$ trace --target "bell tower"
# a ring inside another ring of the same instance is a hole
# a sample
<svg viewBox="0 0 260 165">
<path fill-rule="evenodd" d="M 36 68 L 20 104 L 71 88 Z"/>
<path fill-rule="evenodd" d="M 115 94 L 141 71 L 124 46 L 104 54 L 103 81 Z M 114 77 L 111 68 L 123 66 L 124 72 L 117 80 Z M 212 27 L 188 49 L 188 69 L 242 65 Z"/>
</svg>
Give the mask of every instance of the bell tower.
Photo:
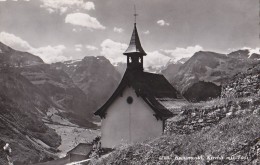
<svg viewBox="0 0 260 165">
<path fill-rule="evenodd" d="M 134 27 L 133 31 L 129 45 L 127 49 L 123 54 L 127 56 L 127 69 L 132 70 L 136 70 L 143 71 L 143 56 L 147 55 L 146 54 L 141 45 L 141 43 L 138 34 L 136 26 L 136 19 L 137 15 L 135 10 L 135 15 L 134 13 L 135 19 Z"/>
</svg>

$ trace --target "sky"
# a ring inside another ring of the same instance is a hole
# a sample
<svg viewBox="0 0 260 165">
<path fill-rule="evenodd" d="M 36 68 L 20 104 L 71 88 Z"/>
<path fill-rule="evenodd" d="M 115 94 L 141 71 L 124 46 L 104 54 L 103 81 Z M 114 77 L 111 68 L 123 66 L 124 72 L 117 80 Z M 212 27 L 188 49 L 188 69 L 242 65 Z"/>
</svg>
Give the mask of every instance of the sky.
<svg viewBox="0 0 260 165">
<path fill-rule="evenodd" d="M 122 54 L 128 46 L 133 29 L 134 21 L 134 4 L 136 5 L 137 15 L 137 27 L 142 45 L 147 54 L 144 60 L 144 65 L 157 67 L 167 63 L 171 59 L 176 60 L 191 56 L 196 52 L 201 50 L 225 53 L 244 48 L 249 48 L 253 52 L 259 53 L 260 41 L 259 16 L 260 5 L 258 0 L 123 0 L 94 0 L 90 1 L 86 0 L 0 0 L 0 41 L 15 49 L 29 52 L 40 57 L 47 63 L 77 59 L 81 59 L 85 56 L 96 56 L 101 55 L 106 57 L 113 63 L 122 62 L 126 62 L 126 58 Z"/>
</svg>

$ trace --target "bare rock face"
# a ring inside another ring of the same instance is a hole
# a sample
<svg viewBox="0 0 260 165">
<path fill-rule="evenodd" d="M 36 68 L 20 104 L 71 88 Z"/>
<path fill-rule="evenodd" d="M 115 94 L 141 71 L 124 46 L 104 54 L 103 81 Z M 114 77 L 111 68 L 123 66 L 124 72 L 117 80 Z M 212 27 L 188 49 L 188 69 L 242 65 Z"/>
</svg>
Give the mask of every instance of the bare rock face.
<svg viewBox="0 0 260 165">
<path fill-rule="evenodd" d="M 51 100 L 47 97 L 35 86 L 28 80 L 24 77 L 20 75 L 17 71 L 9 68 L 10 69 L 2 70 L 0 72 L 0 128 L 1 132 L 0 136 L 1 146 L 5 143 L 9 143 L 13 151 L 12 157 L 16 163 L 21 164 L 26 164 L 30 161 L 33 162 L 37 162 L 41 160 L 50 159 L 53 155 L 55 148 L 59 146 L 61 142 L 60 138 L 55 131 L 46 126 L 41 119 L 45 114 L 47 110 L 52 104 Z M 6 162 L 6 157 L 2 156 L 4 157 L 0 157 L 0 162 Z M 44 147 L 39 145 L 39 141 L 49 147 Z M 0 149 L 0 155 L 4 155 L 4 151 Z"/>
<path fill-rule="evenodd" d="M 176 62 L 178 63 L 172 63 L 168 65 L 166 69 L 162 70 L 162 74 L 168 79 L 172 79 L 174 76 L 178 74 L 179 68 L 184 64 L 180 62 Z"/>
<path fill-rule="evenodd" d="M 9 65 L 7 66 L 18 67 L 31 65 L 42 64 L 44 63 L 42 59 L 39 57 L 31 54 L 27 52 L 18 51 L 11 48 L 7 46 L 0 42 L 0 66 Z"/>
<path fill-rule="evenodd" d="M 62 70 L 57 70 L 48 64 L 44 64 L 40 65 L 36 65 L 24 67 L 19 69 L 22 75 L 28 79 L 31 83 L 38 87 L 39 90 L 46 96 L 52 100 L 57 107 L 68 112 L 74 113 L 84 117 L 87 119 L 91 119 L 93 116 L 92 112 L 92 108 L 88 104 L 88 99 L 85 93 L 75 85 L 70 77 Z"/>
<path fill-rule="evenodd" d="M 257 95 L 260 96 L 260 63 L 259 63 L 254 66 L 250 68 L 243 72 L 239 73 L 234 76 L 225 84 L 224 85 L 222 92 L 222 97 L 234 97 L 232 98 L 240 97 L 244 97 Z"/>
<path fill-rule="evenodd" d="M 126 70 L 127 66 L 127 64 L 122 62 L 117 62 L 119 63 L 114 64 L 115 69 L 119 72 L 121 76 L 123 76 Z"/>
<path fill-rule="evenodd" d="M 39 57 L 23 52 L 17 51 L 1 43 L 0 44 L 0 129 L 0 148 L 2 148 L 5 143 L 9 143 L 13 151 L 11 156 L 16 164 L 30 164 L 55 158 L 58 146 L 61 144 L 61 137 L 52 129 L 45 124 L 51 121 L 48 114 L 50 109 L 60 110 L 61 114 L 55 114 L 61 117 L 87 128 L 92 128 L 96 125 L 90 122 L 92 113 L 89 109 L 86 95 L 81 89 L 77 87 L 68 75 L 64 71 L 53 68 L 49 65 L 44 63 Z M 6 164 L 6 156 L 3 150 L 0 149 L 0 164 Z"/>
<path fill-rule="evenodd" d="M 249 58 L 249 50 L 240 50 L 231 53 L 227 55 L 212 52 L 200 51 L 196 53 L 187 61 L 182 65 L 175 68 L 173 74 L 171 75 L 172 66 L 170 66 L 162 73 L 166 73 L 166 77 L 171 83 L 174 86 L 183 94 L 187 89 L 195 83 L 200 81 L 211 82 L 217 85 L 220 85 L 225 83 L 230 79 L 237 73 L 242 72 L 258 63 L 258 60 L 253 59 Z"/>
<path fill-rule="evenodd" d="M 5 143 L 9 143 L 12 149 L 12 157 L 15 164 L 27 164 L 30 162 L 39 162 L 37 161 L 52 159 L 57 148 L 61 143 L 61 138 L 56 132 L 45 125 L 42 119 L 46 114 L 48 108 L 55 106 L 52 100 L 41 91 L 38 87 L 33 84 L 26 78 L 20 74 L 20 68 L 28 66 L 43 64 L 43 61 L 38 57 L 26 52 L 17 51 L 1 43 L 0 44 L 0 133 L 0 164 L 7 164 L 6 156 L 2 148 Z"/>
<path fill-rule="evenodd" d="M 259 60 L 260 58 L 260 54 L 253 53 L 249 58 L 252 59 Z"/>
<path fill-rule="evenodd" d="M 245 49 L 246 50 L 238 50 L 230 53 L 226 56 L 240 59 L 244 59 L 249 58 L 249 54 L 250 54 L 249 50 Z"/>
<path fill-rule="evenodd" d="M 57 69 L 62 70 L 68 74 L 73 81 L 86 95 L 88 99 L 87 98 L 86 102 L 93 107 L 90 111 L 95 112 L 112 94 L 116 88 L 120 81 L 121 77 L 119 73 L 109 61 L 109 60 L 102 56 L 92 57 L 94 56 L 88 56 L 81 60 L 75 61 L 68 61 L 61 63 L 56 63 L 51 65 Z"/>
</svg>

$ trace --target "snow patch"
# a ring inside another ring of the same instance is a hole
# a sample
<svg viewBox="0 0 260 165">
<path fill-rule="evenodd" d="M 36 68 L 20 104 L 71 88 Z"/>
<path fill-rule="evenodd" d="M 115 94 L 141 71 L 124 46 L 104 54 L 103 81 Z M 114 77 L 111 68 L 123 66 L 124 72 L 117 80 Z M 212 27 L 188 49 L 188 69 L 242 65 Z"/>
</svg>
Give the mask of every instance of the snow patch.
<svg viewBox="0 0 260 165">
<path fill-rule="evenodd" d="M 242 50 L 248 50 L 249 52 L 249 59 L 251 55 L 255 53 L 258 54 L 260 54 L 260 48 L 255 48 L 255 49 L 247 47 L 243 47 Z"/>
<path fill-rule="evenodd" d="M 64 64 L 72 64 L 76 62 L 83 61 L 80 59 L 75 60 L 65 61 Z"/>
</svg>

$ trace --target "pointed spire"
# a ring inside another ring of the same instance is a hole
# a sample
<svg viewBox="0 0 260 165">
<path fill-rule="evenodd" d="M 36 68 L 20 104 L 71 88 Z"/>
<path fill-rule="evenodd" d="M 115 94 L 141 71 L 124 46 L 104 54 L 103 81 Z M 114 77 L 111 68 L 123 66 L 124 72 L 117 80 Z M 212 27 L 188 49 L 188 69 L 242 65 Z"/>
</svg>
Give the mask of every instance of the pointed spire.
<svg viewBox="0 0 260 165">
<path fill-rule="evenodd" d="M 136 26 L 136 22 L 134 25 L 134 28 L 130 42 L 130 43 L 127 49 L 123 54 L 126 55 L 134 54 L 135 53 L 141 55 L 146 55 L 146 54 L 141 45 L 141 44 L 138 34 Z"/>
<path fill-rule="evenodd" d="M 141 44 L 138 34 L 136 26 L 136 18 L 138 14 L 136 13 L 136 9 L 134 5 L 134 13 L 135 11 L 134 15 L 135 19 L 133 32 L 131 38 L 129 45 L 127 49 L 123 54 L 126 55 L 136 54 L 144 56 L 145 54 L 146 56 L 146 54 L 141 45 Z"/>
</svg>

